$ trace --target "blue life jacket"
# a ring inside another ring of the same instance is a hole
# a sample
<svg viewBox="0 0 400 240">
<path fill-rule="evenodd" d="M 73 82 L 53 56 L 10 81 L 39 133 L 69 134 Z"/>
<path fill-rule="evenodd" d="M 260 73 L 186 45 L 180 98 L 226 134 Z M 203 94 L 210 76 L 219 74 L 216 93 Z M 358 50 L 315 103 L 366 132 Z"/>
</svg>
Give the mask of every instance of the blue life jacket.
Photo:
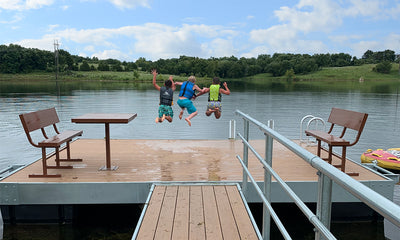
<svg viewBox="0 0 400 240">
<path fill-rule="evenodd" d="M 189 81 L 185 81 L 182 85 L 180 90 L 179 97 L 183 96 L 189 99 L 193 98 L 193 97 L 195 94 L 195 92 L 193 88 L 195 84 Z"/>
<path fill-rule="evenodd" d="M 160 105 L 164 105 L 171 106 L 173 101 L 173 90 L 164 86 L 163 85 L 160 89 Z"/>
</svg>

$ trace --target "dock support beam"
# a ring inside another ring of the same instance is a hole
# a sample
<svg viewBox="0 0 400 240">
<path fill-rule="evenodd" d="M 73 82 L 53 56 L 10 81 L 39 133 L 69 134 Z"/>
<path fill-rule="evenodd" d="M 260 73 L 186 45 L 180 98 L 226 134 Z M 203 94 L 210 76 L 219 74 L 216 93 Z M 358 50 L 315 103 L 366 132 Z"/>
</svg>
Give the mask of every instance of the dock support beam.
<svg viewBox="0 0 400 240">
<path fill-rule="evenodd" d="M 317 173 L 318 177 L 318 200 L 317 204 L 316 215 L 318 218 L 327 229 L 330 230 L 331 217 L 332 195 L 332 180 L 324 174 L 322 172 L 318 171 Z M 315 236 L 315 240 L 325 239 L 322 234 L 318 231 L 316 231 Z"/>
<path fill-rule="evenodd" d="M 1 209 L 0 210 L 0 240 L 3 240 L 4 224 L 2 216 Z"/>
</svg>

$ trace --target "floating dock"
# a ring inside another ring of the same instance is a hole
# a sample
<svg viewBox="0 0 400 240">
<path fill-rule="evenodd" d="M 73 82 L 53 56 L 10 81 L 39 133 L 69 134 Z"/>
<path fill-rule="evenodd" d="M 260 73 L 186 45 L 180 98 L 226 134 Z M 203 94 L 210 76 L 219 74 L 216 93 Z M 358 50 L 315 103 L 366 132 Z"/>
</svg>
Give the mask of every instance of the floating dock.
<svg viewBox="0 0 400 240">
<path fill-rule="evenodd" d="M 173 182 L 213 182 L 240 183 L 242 179 L 242 168 L 235 156 L 243 153 L 242 141 L 236 140 L 111 140 L 111 149 L 112 165 L 118 166 L 118 170 L 108 171 L 98 171 L 105 162 L 105 144 L 103 139 L 78 139 L 71 144 L 71 156 L 83 158 L 83 162 L 71 163 L 65 162 L 61 165 L 72 165 L 74 169 L 48 169 L 49 173 L 61 173 L 61 178 L 28 178 L 29 174 L 42 172 L 42 167 L 40 159 L 29 165 L 0 180 L 0 205 L 43 204 L 82 204 L 145 203 L 152 183 Z M 318 177 L 314 168 L 293 153 L 276 142 L 274 145 L 272 166 L 285 182 L 289 182 L 301 199 L 305 202 L 316 202 L 316 186 Z M 346 170 L 360 173 L 353 178 L 363 183 L 387 198 L 392 199 L 394 186 L 393 181 L 354 162 L 348 161 L 346 165 Z M 257 181 L 263 182 L 264 170 L 255 157 L 249 154 L 249 169 Z M 339 188 L 334 190 L 333 202 L 358 202 L 349 194 L 343 194 Z M 291 202 L 290 199 L 273 187 L 272 192 L 272 202 Z M 265 147 L 265 140 L 250 140 L 257 151 L 263 152 Z M 246 197 L 248 202 L 260 202 L 256 195 L 250 193 Z M 316 151 L 315 147 L 303 146 L 311 151 Z M 48 160 L 49 165 L 54 163 L 54 156 Z M 67 154 L 62 150 L 60 155 Z"/>
<path fill-rule="evenodd" d="M 235 185 L 242 182 L 243 173 L 241 165 L 235 156 L 243 154 L 243 143 L 238 140 L 126 140 L 111 139 L 111 157 L 112 165 L 119 167 L 115 170 L 100 171 L 100 167 L 105 164 L 105 139 L 79 139 L 71 143 L 71 157 L 79 157 L 84 161 L 71 163 L 63 162 L 62 165 L 72 165 L 73 169 L 48 169 L 50 174 L 57 173 L 61 174 L 61 178 L 29 178 L 28 175 L 34 173 L 42 173 L 42 164 L 40 159 L 16 171 L 0 180 L 0 203 L 5 221 L 12 217 L 17 223 L 23 214 L 11 216 L 11 211 L 7 210 L 8 207 L 14 208 L 20 206 L 58 206 L 82 204 L 146 204 L 150 191 L 154 185 L 202 184 L 207 185 Z M 317 202 L 318 175 L 315 169 L 299 157 L 274 140 L 273 157 L 272 167 L 304 202 L 313 203 Z M 393 199 L 394 181 L 355 162 L 348 160 L 346 164 L 346 170 L 359 173 L 354 179 L 364 184 L 389 199 Z M 360 201 L 337 185 L 333 184 L 332 203 L 356 203 Z M 248 166 L 255 180 L 262 186 L 264 177 L 264 169 L 256 158 L 250 153 Z M 291 203 L 292 201 L 282 189 L 275 183 L 273 178 L 271 193 L 271 203 Z M 256 193 L 254 188 L 250 186 L 244 196 L 247 203 L 261 203 L 261 199 Z M 261 154 L 265 149 L 265 140 L 250 140 L 251 145 Z M 317 148 L 296 142 L 300 145 L 315 154 Z M 48 164 L 54 164 L 54 156 L 48 160 Z M 61 150 L 61 156 L 67 153 Z M 57 209 L 56 213 L 64 212 Z"/>
</svg>

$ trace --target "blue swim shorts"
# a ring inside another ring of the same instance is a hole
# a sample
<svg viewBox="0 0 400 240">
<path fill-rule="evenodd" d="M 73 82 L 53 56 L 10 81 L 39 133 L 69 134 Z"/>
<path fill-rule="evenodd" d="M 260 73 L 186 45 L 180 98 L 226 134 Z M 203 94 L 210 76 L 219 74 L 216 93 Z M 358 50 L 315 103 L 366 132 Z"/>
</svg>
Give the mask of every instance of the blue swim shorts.
<svg viewBox="0 0 400 240">
<path fill-rule="evenodd" d="M 194 106 L 192 101 L 188 99 L 178 99 L 177 104 L 182 108 L 186 108 L 189 114 L 190 114 L 197 111 L 197 110 Z"/>
</svg>

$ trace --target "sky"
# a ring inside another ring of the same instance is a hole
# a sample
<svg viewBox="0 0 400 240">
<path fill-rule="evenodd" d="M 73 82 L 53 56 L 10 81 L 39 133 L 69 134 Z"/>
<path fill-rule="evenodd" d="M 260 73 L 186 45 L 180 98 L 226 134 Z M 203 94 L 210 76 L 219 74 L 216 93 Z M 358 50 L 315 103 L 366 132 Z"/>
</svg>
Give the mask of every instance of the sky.
<svg viewBox="0 0 400 240">
<path fill-rule="evenodd" d="M 57 42 L 59 49 L 67 50 L 70 54 L 86 57 L 104 59 L 112 58 L 124 61 L 135 61 L 141 57 L 152 61 L 190 56 L 208 59 L 232 56 L 250 58 L 261 54 L 288 53 L 298 54 L 345 53 L 361 58 L 367 50 L 377 51 L 392 50 L 400 54 L 400 0 L 203 0 L 197 1 L 179 0 L 0 0 L 0 45 L 16 44 L 25 47 L 53 51 Z"/>
</svg>

